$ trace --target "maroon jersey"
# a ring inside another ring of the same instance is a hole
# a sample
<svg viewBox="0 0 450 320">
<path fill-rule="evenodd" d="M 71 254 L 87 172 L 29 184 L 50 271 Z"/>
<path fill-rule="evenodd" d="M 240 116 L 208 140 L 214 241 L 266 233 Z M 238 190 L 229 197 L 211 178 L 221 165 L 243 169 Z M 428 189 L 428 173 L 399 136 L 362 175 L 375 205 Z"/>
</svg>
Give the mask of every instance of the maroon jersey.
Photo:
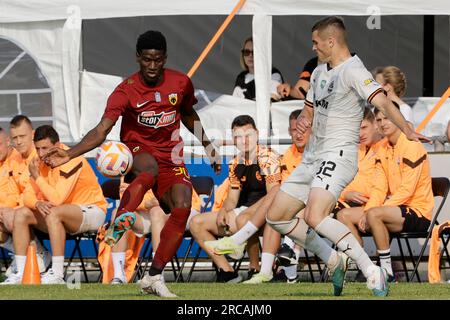
<svg viewBox="0 0 450 320">
<path fill-rule="evenodd" d="M 183 139 L 179 136 L 180 122 L 180 109 L 190 112 L 197 101 L 194 95 L 194 89 L 191 81 L 187 75 L 170 69 L 163 69 L 163 80 L 159 85 L 152 87 L 145 84 L 138 72 L 128 78 L 118 85 L 108 99 L 107 106 L 103 117 L 116 121 L 122 115 L 121 134 L 121 141 L 128 145 L 137 144 L 156 148 L 159 150 L 168 152 Z"/>
</svg>

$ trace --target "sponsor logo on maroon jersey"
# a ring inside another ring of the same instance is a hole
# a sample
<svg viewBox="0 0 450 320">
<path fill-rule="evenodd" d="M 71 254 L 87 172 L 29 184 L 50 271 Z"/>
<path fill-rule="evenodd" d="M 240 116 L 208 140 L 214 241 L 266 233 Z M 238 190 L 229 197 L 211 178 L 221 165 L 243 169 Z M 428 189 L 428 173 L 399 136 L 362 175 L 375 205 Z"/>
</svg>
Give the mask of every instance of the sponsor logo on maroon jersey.
<svg viewBox="0 0 450 320">
<path fill-rule="evenodd" d="M 161 113 L 157 114 L 153 111 L 146 111 L 139 114 L 138 118 L 138 122 L 144 125 L 149 127 L 156 128 L 167 126 L 173 124 L 175 121 L 176 115 L 176 111 L 166 112 L 162 111 Z"/>
</svg>

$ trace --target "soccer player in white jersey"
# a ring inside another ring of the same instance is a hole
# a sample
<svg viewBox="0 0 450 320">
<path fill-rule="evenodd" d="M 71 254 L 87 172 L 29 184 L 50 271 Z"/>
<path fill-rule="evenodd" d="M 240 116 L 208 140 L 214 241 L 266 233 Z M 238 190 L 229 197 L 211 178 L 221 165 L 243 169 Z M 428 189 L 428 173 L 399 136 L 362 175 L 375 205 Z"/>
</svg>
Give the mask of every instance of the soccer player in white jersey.
<svg viewBox="0 0 450 320">
<path fill-rule="evenodd" d="M 304 108 L 297 122 L 297 129 L 304 133 L 308 127 L 312 126 L 312 133 L 301 163 L 282 185 L 269 209 L 266 217 L 267 221 L 274 229 L 298 242 L 303 238 L 308 230 L 295 214 L 305 207 L 305 222 L 318 233 L 332 241 L 337 247 L 355 261 L 367 279 L 367 286 L 378 296 L 386 296 L 389 290 L 387 282 L 386 271 L 374 265 L 359 243 L 345 225 L 329 216 L 342 190 L 350 183 L 357 171 L 357 154 L 359 138 L 359 130 L 362 119 L 365 101 L 371 103 L 396 124 L 410 140 L 430 140 L 425 137 L 412 131 L 399 111 L 383 93 L 381 86 L 375 82 L 359 58 L 350 54 L 347 44 L 345 25 L 340 17 L 328 17 L 317 22 L 312 29 L 313 48 L 320 60 L 326 62 L 316 68 L 311 77 L 311 87 L 307 94 Z"/>
</svg>

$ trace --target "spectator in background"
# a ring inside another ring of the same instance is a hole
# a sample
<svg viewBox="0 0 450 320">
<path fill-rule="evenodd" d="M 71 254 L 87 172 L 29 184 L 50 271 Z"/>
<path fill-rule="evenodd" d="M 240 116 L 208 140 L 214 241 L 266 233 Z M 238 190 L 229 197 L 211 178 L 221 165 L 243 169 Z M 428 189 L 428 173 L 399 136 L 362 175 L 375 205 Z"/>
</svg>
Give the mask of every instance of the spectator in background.
<svg viewBox="0 0 450 320">
<path fill-rule="evenodd" d="M 389 66 L 382 68 L 382 72 L 375 75 L 375 80 L 380 84 L 381 84 L 386 92 L 389 99 L 399 106 L 400 111 L 404 117 L 407 121 L 413 128 L 413 117 L 412 108 L 401 99 L 405 95 L 407 86 L 405 74 L 397 67 L 393 66 Z"/>
<path fill-rule="evenodd" d="M 371 70 L 371 72 L 375 81 L 381 84 L 384 82 L 383 73 L 383 71 L 384 67 L 378 66 Z"/>
<path fill-rule="evenodd" d="M 251 36 L 245 40 L 241 51 L 240 60 L 241 67 L 244 69 L 236 78 L 234 91 L 232 95 L 238 97 L 254 100 L 256 96 L 255 87 L 253 43 Z M 271 99 L 276 100 L 281 99 L 277 92 L 277 86 L 284 81 L 280 71 L 276 68 L 272 68 L 272 73 L 271 92 Z"/>
</svg>

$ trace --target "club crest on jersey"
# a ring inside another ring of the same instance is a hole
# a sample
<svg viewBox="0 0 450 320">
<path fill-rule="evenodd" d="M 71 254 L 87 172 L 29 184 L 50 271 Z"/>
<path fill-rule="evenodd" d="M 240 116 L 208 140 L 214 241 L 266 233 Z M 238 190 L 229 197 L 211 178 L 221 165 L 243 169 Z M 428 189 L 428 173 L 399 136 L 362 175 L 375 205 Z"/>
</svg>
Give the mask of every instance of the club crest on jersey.
<svg viewBox="0 0 450 320">
<path fill-rule="evenodd" d="M 171 105 L 175 106 L 177 102 L 178 98 L 177 93 L 172 93 L 167 97 L 169 97 L 169 101 Z"/>
<path fill-rule="evenodd" d="M 375 81 L 372 79 L 367 79 L 365 80 L 364 81 L 364 85 L 367 86 L 373 82 Z"/>
<path fill-rule="evenodd" d="M 139 114 L 138 118 L 138 122 L 146 126 L 154 128 L 158 128 L 170 125 L 174 123 L 175 121 L 176 115 L 176 111 L 166 112 L 162 111 L 161 113 L 157 114 L 153 111 L 146 111 Z"/>
<path fill-rule="evenodd" d="M 320 84 L 321 89 L 323 89 L 326 83 L 326 80 L 322 80 Z"/>
</svg>

